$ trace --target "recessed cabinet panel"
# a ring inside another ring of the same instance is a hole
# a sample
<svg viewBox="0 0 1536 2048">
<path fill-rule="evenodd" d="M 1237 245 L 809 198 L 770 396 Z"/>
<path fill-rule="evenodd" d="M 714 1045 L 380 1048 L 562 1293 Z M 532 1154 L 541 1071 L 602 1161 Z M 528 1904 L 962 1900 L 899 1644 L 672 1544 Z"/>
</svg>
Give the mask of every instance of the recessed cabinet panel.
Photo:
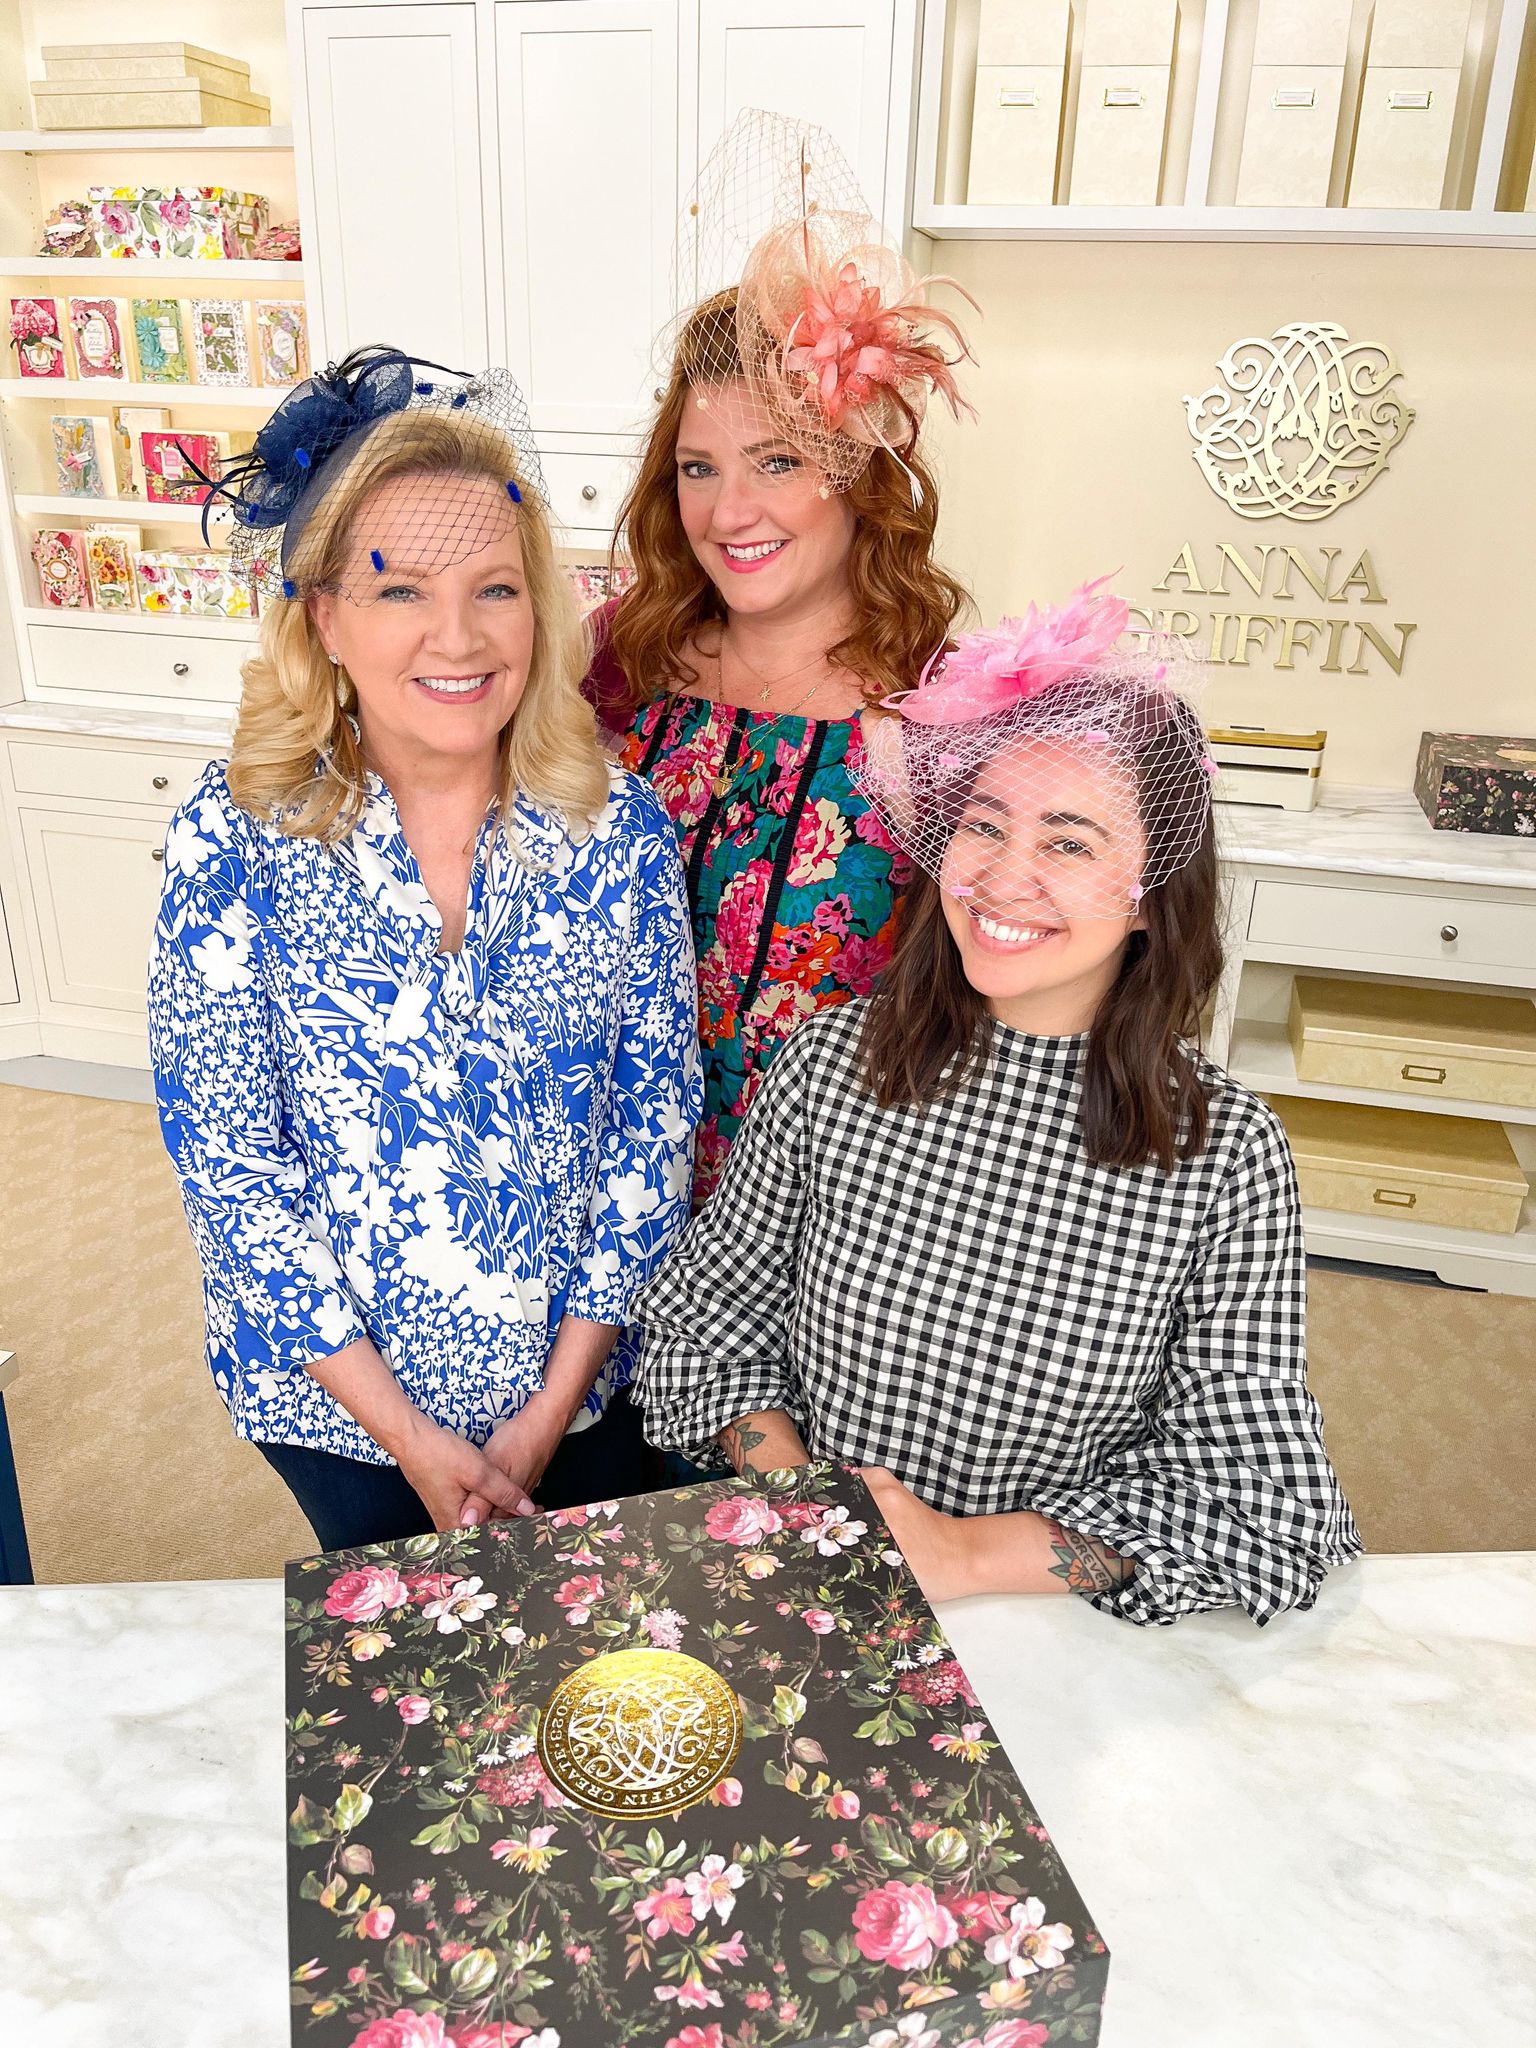
<svg viewBox="0 0 1536 2048">
<path fill-rule="evenodd" d="M 317 289 L 312 314 L 318 326 L 316 360 L 339 359 L 350 347 L 386 341 L 453 368 L 484 366 L 489 354 L 476 9 L 468 0 L 450 4 L 309 8 L 303 14 L 307 118 L 312 156 Z"/>
<path fill-rule="evenodd" d="M 527 391 L 535 430 L 625 434 L 642 425 L 656 382 L 655 343 L 669 316 L 672 254 L 679 208 L 678 12 L 676 0 L 506 0 L 497 7 L 497 136 L 511 367 Z"/>
<path fill-rule="evenodd" d="M 41 948 L 47 997 L 56 1005 L 143 1014 L 151 938 L 161 885 L 165 823 L 37 808 L 23 802 L 18 815 Z"/>
<path fill-rule="evenodd" d="M 699 93 L 699 159 L 704 162 L 727 127 L 744 108 L 760 108 L 824 126 L 835 138 L 856 175 L 865 203 L 900 237 L 906 196 L 900 181 L 889 184 L 887 163 L 894 9 L 888 0 L 705 0 L 700 12 Z M 733 277 L 739 273 L 741 250 L 734 252 Z M 704 288 L 723 281 L 703 278 Z"/>
</svg>

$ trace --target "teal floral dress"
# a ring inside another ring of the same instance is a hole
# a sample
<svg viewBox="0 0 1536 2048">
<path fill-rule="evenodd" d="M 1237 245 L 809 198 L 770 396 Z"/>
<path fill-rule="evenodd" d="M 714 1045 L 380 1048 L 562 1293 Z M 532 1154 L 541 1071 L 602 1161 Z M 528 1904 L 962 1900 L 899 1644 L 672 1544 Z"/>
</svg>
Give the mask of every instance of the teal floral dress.
<svg viewBox="0 0 1536 2048">
<path fill-rule="evenodd" d="M 863 729 L 859 719 L 827 720 L 761 714 L 691 696 L 665 695 L 634 710 L 619 694 L 624 685 L 609 657 L 599 654 L 587 687 L 622 765 L 647 778 L 673 822 L 684 861 L 698 970 L 705 1101 L 696 1141 L 694 1201 L 707 1200 L 762 1077 L 797 1023 L 820 1010 L 868 993 L 893 950 L 899 893 L 910 877 L 909 865 L 849 777 L 863 758 Z"/>
</svg>

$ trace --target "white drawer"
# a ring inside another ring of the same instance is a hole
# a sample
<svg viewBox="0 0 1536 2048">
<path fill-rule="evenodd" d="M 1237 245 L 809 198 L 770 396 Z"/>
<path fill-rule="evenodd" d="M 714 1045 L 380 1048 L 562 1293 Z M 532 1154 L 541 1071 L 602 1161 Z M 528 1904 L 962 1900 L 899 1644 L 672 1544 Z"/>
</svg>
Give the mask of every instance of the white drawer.
<svg viewBox="0 0 1536 2048">
<path fill-rule="evenodd" d="M 1536 904 L 1498 902 L 1443 893 L 1380 891 L 1261 881 L 1256 885 L 1248 935 L 1249 944 L 1353 956 L 1363 965 L 1389 960 L 1480 968 L 1536 969 Z"/>
<path fill-rule="evenodd" d="M 186 797 L 205 765 L 203 757 L 164 750 L 53 745 L 16 740 L 9 742 L 10 773 L 18 793 L 84 798 L 172 809 Z"/>
<path fill-rule="evenodd" d="M 241 664 L 254 649 L 251 638 L 196 636 L 145 625 L 144 629 L 105 630 L 33 624 L 28 629 L 38 685 L 45 690 L 234 701 L 239 696 Z"/>
<path fill-rule="evenodd" d="M 563 452 L 543 454 L 541 461 L 550 495 L 554 523 L 557 528 L 593 530 L 611 534 L 634 473 L 634 464 L 625 457 L 608 454 L 585 455 Z"/>
</svg>

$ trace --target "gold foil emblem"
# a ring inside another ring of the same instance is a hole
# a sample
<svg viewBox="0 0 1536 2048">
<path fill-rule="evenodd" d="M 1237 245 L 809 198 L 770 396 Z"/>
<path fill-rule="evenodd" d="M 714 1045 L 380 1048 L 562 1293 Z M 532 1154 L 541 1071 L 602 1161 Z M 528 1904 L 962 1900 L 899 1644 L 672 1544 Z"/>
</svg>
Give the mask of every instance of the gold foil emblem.
<svg viewBox="0 0 1536 2048">
<path fill-rule="evenodd" d="M 1218 365 L 1222 381 L 1184 403 L 1198 463 L 1212 489 L 1241 517 L 1318 521 L 1354 501 L 1378 478 L 1415 416 L 1391 388 L 1401 374 L 1395 355 L 1384 346 L 1355 343 L 1336 322 L 1297 322 L 1282 326 L 1270 338 L 1248 338 L 1232 344 Z"/>
<path fill-rule="evenodd" d="M 541 1715 L 537 1740 L 539 1757 L 551 1782 L 574 1803 L 605 1818 L 624 1819 L 674 1813 L 701 1800 L 728 1773 L 740 1749 L 743 1732 L 742 1710 L 733 1689 L 710 1667 L 679 1651 L 632 1649 L 603 1654 L 568 1674 L 554 1690 Z"/>
</svg>

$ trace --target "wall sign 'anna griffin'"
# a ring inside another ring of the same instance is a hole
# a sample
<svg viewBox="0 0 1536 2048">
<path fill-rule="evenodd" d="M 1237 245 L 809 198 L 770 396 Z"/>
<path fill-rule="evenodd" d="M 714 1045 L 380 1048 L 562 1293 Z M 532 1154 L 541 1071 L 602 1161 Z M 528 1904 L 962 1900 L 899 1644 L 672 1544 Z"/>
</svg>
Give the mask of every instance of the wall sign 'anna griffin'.
<svg viewBox="0 0 1536 2048">
<path fill-rule="evenodd" d="M 1352 341 L 1337 322 L 1299 321 L 1283 325 L 1270 337 L 1233 342 L 1217 364 L 1221 381 L 1183 402 L 1200 472 L 1230 510 L 1247 520 L 1281 518 L 1312 524 L 1357 501 L 1383 472 L 1416 415 L 1391 388 L 1402 372 L 1391 349 Z M 1368 675 L 1377 661 L 1400 677 L 1416 622 L 1353 617 L 1347 607 L 1388 602 L 1369 549 L 1267 542 L 1219 541 L 1203 569 L 1192 541 L 1185 541 L 1152 591 L 1169 602 L 1132 608 L 1133 629 L 1176 635 L 1209 666 L 1258 667 L 1268 655 L 1275 673 L 1295 670 L 1300 656 L 1326 674 Z M 1196 596 L 1233 600 L 1231 608 L 1195 610 L 1189 602 Z M 1322 609 L 1303 612 L 1277 608 L 1307 603 L 1308 593 Z"/>
</svg>

